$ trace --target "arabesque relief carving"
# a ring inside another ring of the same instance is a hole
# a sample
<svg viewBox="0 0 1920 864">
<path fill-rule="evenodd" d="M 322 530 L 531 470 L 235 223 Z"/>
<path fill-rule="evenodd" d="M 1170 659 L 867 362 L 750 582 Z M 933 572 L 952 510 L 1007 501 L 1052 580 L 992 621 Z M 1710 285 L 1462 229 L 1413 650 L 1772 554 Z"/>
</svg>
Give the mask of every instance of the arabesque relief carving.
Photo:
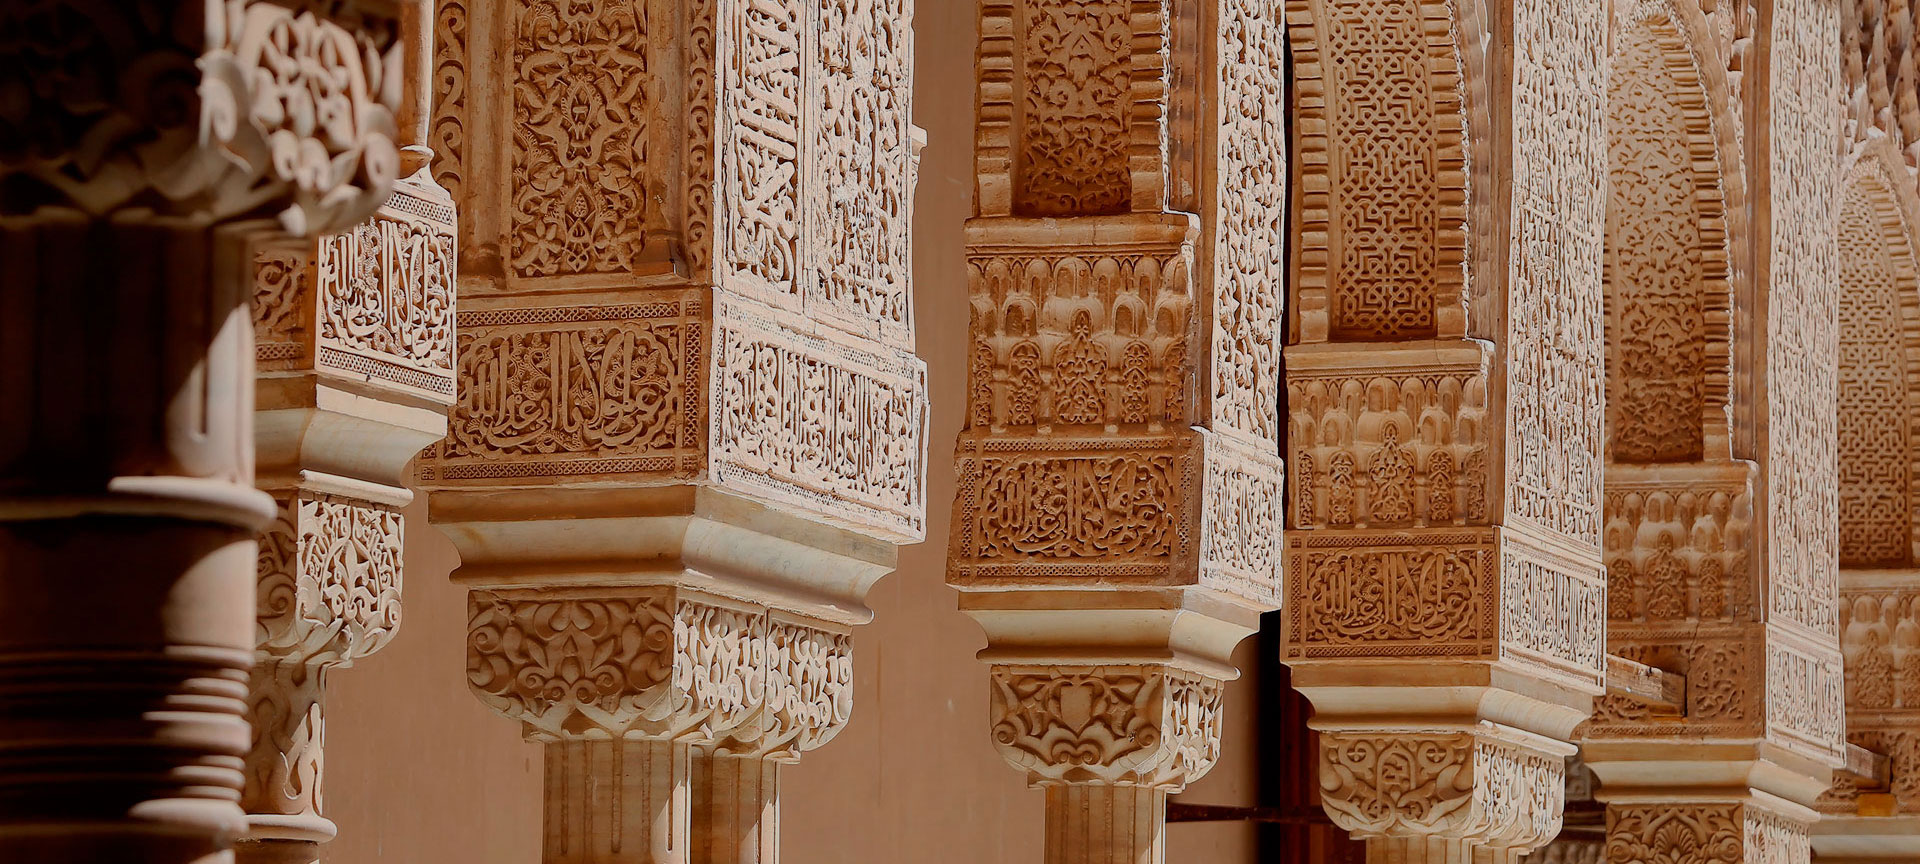
<svg viewBox="0 0 1920 864">
<path fill-rule="evenodd" d="M 259 540 L 255 661 L 251 690 L 252 746 L 243 803 L 250 819 L 242 860 L 319 854 L 314 845 L 331 838 L 335 829 L 322 813 L 327 676 L 379 651 L 397 633 L 402 617 L 404 526 L 400 510 L 412 497 L 403 487 L 406 460 L 445 432 L 444 414 L 454 396 L 455 230 L 453 206 L 423 167 L 366 221 L 348 231 L 314 240 L 262 243 L 252 256 L 260 488 L 274 496 L 279 512 Z"/>
<path fill-rule="evenodd" d="M 852 704 L 852 644 L 843 629 L 772 619 L 765 608 L 735 606 L 665 588 L 575 590 L 564 594 L 523 590 L 475 591 L 469 595 L 468 677 L 473 690 L 494 710 L 523 724 L 530 740 L 616 739 L 631 736 L 705 744 L 725 743 L 735 752 L 750 752 L 790 760 L 832 738 L 850 717 Z"/>
<path fill-rule="evenodd" d="M 447 441 L 420 459 L 419 477 L 463 559 L 455 579 L 470 580 L 469 679 L 480 700 L 546 746 L 546 852 L 552 861 L 627 854 L 606 839 L 611 824 L 645 847 L 717 860 L 778 860 L 778 766 L 829 740 L 852 714 L 852 627 L 868 619 L 865 591 L 893 565 L 893 547 L 925 536 L 926 367 L 913 353 L 910 217 L 921 136 L 912 123 L 912 4 L 754 0 L 586 4 L 547 0 L 484 4 L 441 0 L 434 68 L 444 95 L 432 134 L 455 154 L 445 170 L 470 211 L 456 353 L 460 388 Z"/>
<path fill-rule="evenodd" d="M 1285 358 L 1289 431 L 1288 605 L 1282 653 L 1295 685 L 1312 702 L 1321 751 L 1321 801 L 1334 823 L 1367 840 L 1370 859 L 1455 861 L 1515 859 L 1559 834 L 1563 785 L 1573 729 L 1602 691 L 1606 661 L 1606 585 L 1600 560 L 1605 370 L 1605 306 L 1600 276 L 1605 228 L 1607 29 L 1604 9 L 1577 4 L 1520 2 L 1499 10 L 1442 3 L 1305 0 L 1285 4 L 1300 116 L 1293 128 L 1301 187 L 1293 309 Z M 1477 695 L 1461 702 L 1430 685 L 1445 669 Z M 1529 682 L 1523 695 L 1492 670 L 1511 670 Z"/>
<path fill-rule="evenodd" d="M 986 632 L 993 665 L 992 734 L 1007 761 L 1045 789 L 1049 856 L 1059 864 L 1163 860 L 1166 797 L 1206 772 L 1218 756 L 1221 707 L 1233 643 L 1253 631 L 1259 612 L 1280 605 L 1283 498 L 1280 373 L 1288 208 L 1284 23 L 1277 8 L 1231 1 L 1207 16 L 1180 5 L 1144 6 L 1100 0 L 989 0 L 980 6 L 976 71 L 975 211 L 966 228 L 969 331 L 965 424 L 956 446 L 957 487 L 947 577 Z M 1178 627 L 1157 610 L 1192 609 Z"/>
<path fill-rule="evenodd" d="M 1097 781 L 1178 789 L 1209 770 L 1218 758 L 1224 682 L 1158 666 L 1046 667 L 995 666 L 992 677 L 992 735 L 1002 754 L 1039 784 Z"/>
</svg>

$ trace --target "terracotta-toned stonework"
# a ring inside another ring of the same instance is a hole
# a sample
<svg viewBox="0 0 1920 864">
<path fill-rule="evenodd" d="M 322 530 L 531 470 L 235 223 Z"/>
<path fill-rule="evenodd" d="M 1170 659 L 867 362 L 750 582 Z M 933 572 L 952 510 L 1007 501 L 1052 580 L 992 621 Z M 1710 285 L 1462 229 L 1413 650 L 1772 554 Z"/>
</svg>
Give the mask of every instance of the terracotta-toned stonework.
<svg viewBox="0 0 1920 864">
<path fill-rule="evenodd" d="M 1279 599 L 1281 477 L 1278 385 L 1285 217 L 1283 24 L 1276 9 L 1230 1 L 1202 22 L 1185 6 L 1016 0 L 980 6 L 975 216 L 966 226 L 970 310 L 967 423 L 958 443 L 959 484 L 949 547 L 948 581 L 962 591 L 961 607 L 986 629 L 992 673 L 992 736 L 1004 757 L 1047 793 L 1048 862 L 1158 862 L 1164 857 L 1165 796 L 1206 772 L 1218 756 L 1221 702 L 1233 647 Z"/>
<path fill-rule="evenodd" d="M 389 647 L 405 618 L 413 487 L 460 556 L 458 618 L 468 690 L 545 755 L 523 801 L 473 815 L 477 832 L 537 819 L 543 861 L 748 864 L 778 860 L 786 768 L 849 728 L 868 591 L 927 530 L 928 422 L 944 409 L 960 420 L 945 581 L 984 634 L 985 735 L 1045 803 L 1031 852 L 1051 864 L 1158 864 L 1169 857 L 1168 801 L 1220 764 L 1291 759 L 1246 801 L 1178 801 L 1176 811 L 1288 822 L 1288 858 L 1360 848 L 1377 864 L 1902 861 L 1920 856 L 1920 376 L 1920 64 L 1907 0 L 1753 2 L 994 0 L 965 5 L 972 75 L 927 82 L 970 95 L 935 195 L 968 188 L 920 289 L 967 305 L 962 351 L 916 356 L 913 206 L 919 163 L 912 3 L 780 0 L 139 0 L 122 4 L 25 3 L 0 11 L 0 305 L 0 601 L 0 860 L 313 863 L 335 831 L 324 781 L 328 676 Z M 1309 699 L 1273 718 L 1233 694 L 1235 648 L 1267 615 L 1267 671 Z"/>
<path fill-rule="evenodd" d="M 273 499 L 254 489 L 253 360 L 247 313 L 253 280 L 247 249 L 256 239 L 334 231 L 363 220 L 385 199 L 400 170 L 394 114 L 403 90 L 398 4 L 371 1 L 326 3 L 14 3 L 1 17 L 10 36 L 0 54 L 12 97 L 7 145 L 0 151 L 0 260 L 7 262 L 0 300 L 8 311 L 0 346 L 9 371 L 1 400 L 13 420 L 0 450 L 0 551 L 6 584 L 0 659 L 0 825 L 0 856 L 12 860 L 213 860 L 247 827 L 240 805 L 247 735 L 247 674 L 254 658 L 254 533 L 273 519 Z"/>
<path fill-rule="evenodd" d="M 431 136 L 444 157 L 435 172 L 462 206 L 457 398 L 447 439 L 419 461 L 435 523 L 456 542 L 469 595 L 468 679 L 480 700 L 547 746 L 545 860 L 770 861 L 778 859 L 778 767 L 832 738 L 852 712 L 850 627 L 866 621 L 865 592 L 893 563 L 893 546 L 924 536 L 925 366 L 912 352 L 908 224 L 919 138 L 910 121 L 911 4 L 685 3 L 593 4 L 440 2 L 436 75 L 443 85 Z"/>
<path fill-rule="evenodd" d="M 1440 4 L 1288 3 L 1289 35 L 1302 98 L 1296 136 L 1305 194 L 1286 370 L 1290 458 L 1286 659 L 1296 687 L 1313 700 L 1321 744 L 1321 799 L 1335 822 L 1369 843 L 1369 860 L 1511 860 L 1558 834 L 1571 736 L 1605 683 L 1605 586 L 1599 561 L 1604 360 L 1601 283 L 1606 132 L 1604 20 L 1592 4 L 1514 3 L 1497 11 Z M 1511 34 L 1488 42 L 1489 15 L 1511 23 Z M 1511 85 L 1495 96 L 1495 75 Z"/>
</svg>

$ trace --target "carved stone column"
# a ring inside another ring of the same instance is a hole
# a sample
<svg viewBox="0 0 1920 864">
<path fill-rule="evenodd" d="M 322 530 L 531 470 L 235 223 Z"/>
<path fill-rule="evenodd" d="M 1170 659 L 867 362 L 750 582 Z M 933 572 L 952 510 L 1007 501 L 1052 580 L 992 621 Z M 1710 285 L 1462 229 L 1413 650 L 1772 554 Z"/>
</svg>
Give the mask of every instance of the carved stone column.
<svg viewBox="0 0 1920 864">
<path fill-rule="evenodd" d="M 389 3 L 156 2 L 11 4 L 0 16 L 0 64 L 13 100 L 7 145 L 0 148 L 0 322 L 0 407 L 10 419 L 0 437 L 0 697 L 0 859 L 12 861 L 216 861 L 246 825 L 240 805 L 247 734 L 247 671 L 253 661 L 254 531 L 272 521 L 273 501 L 253 487 L 253 347 L 247 312 L 252 279 L 248 248 L 259 236 L 333 231 L 362 219 L 385 197 L 398 171 L 393 112 L 401 91 L 394 56 L 397 10 Z"/>
<path fill-rule="evenodd" d="M 1278 371 L 1286 206 L 1283 23 L 1273 8 L 1246 2 L 1141 4 L 994 0 L 981 5 L 976 151 L 976 215 L 967 225 L 972 335 L 967 423 L 958 443 L 959 491 L 953 518 L 948 579 L 989 638 L 982 659 L 992 664 L 992 734 L 1004 757 L 1046 791 L 1049 864 L 1162 861 L 1166 795 L 1205 773 L 1218 755 L 1221 701 L 1232 649 L 1278 601 L 1280 498 Z"/>
<path fill-rule="evenodd" d="M 581 4 L 440 2 L 434 174 L 462 207 L 458 387 L 448 440 L 420 461 L 433 519 L 459 547 L 469 598 L 469 680 L 480 699 L 546 745 L 546 861 L 754 862 L 778 857 L 778 767 L 832 737 L 852 711 L 850 629 L 870 617 L 863 596 L 893 566 L 895 545 L 924 537 L 925 367 L 913 354 L 908 226 L 918 137 L 910 123 L 910 5 L 797 2 Z"/>
<path fill-rule="evenodd" d="M 400 625 L 403 522 L 399 509 L 410 501 L 404 467 L 421 448 L 444 436 L 455 383 L 452 369 L 455 279 L 452 200 L 423 171 L 396 184 L 394 195 L 369 220 L 338 236 L 264 246 L 257 254 L 253 312 L 256 342 L 258 486 L 275 498 L 278 515 L 262 535 L 259 560 L 257 658 L 251 687 L 253 738 L 246 793 L 250 843 L 241 846 L 243 861 L 312 861 L 335 830 L 321 813 L 325 676 L 383 647 Z"/>
<path fill-rule="evenodd" d="M 1582 746 L 1607 806 L 1609 856 L 1616 860 L 1807 861 L 1811 809 L 1841 758 L 1840 664 L 1835 635 L 1836 522 L 1845 522 L 1835 492 L 1836 410 L 1834 308 L 1846 305 L 1834 268 L 1836 84 L 1840 74 L 1835 8 L 1825 3 L 1734 4 L 1705 15 L 1697 4 L 1646 0 L 1614 8 L 1611 96 L 1612 190 L 1607 239 L 1609 444 L 1605 530 L 1610 651 L 1688 678 L 1683 711 L 1671 717 L 1613 695 L 1599 704 Z M 1757 58 L 1748 46 L 1757 26 L 1770 34 L 1772 50 Z M 1765 208 L 1744 208 L 1748 188 L 1764 196 Z M 1771 102 L 1764 114 L 1746 110 L 1762 95 Z"/>
<path fill-rule="evenodd" d="M 1811 844 L 1820 862 L 1894 862 L 1920 858 L 1920 568 L 1919 479 L 1912 462 L 1919 449 L 1920 369 L 1913 352 L 1920 347 L 1920 198 L 1910 166 L 1920 128 L 1912 85 L 1916 60 L 1910 40 L 1892 38 L 1912 28 L 1912 10 L 1871 0 L 1845 3 L 1842 31 L 1848 58 L 1846 83 L 1855 142 L 1842 174 L 1837 234 L 1840 279 L 1838 415 L 1839 419 L 1840 585 L 1838 627 L 1845 668 L 1846 731 L 1850 762 L 1863 755 L 1880 764 L 1836 775 L 1834 788 L 1821 799 Z M 1892 83 L 1871 70 L 1903 70 Z"/>
<path fill-rule="evenodd" d="M 1380 5 L 1337 0 L 1287 2 L 1301 116 L 1295 127 L 1303 187 L 1296 306 L 1286 358 L 1291 472 L 1285 658 L 1297 688 L 1312 700 L 1321 742 L 1321 798 L 1333 820 L 1368 843 L 1370 861 L 1508 861 L 1549 841 L 1559 832 L 1569 743 L 1604 682 L 1604 583 L 1599 559 L 1603 357 L 1600 270 L 1606 158 L 1604 6 L 1555 0 L 1511 0 L 1492 7 L 1411 0 Z"/>
<path fill-rule="evenodd" d="M 372 217 L 338 236 L 259 242 L 253 254 L 255 280 L 251 298 L 256 374 L 255 424 L 258 487 L 274 498 L 277 514 L 259 541 L 255 662 L 250 687 L 252 738 L 243 800 L 249 829 L 237 851 L 242 862 L 307 864 L 336 830 L 323 813 L 325 677 L 386 645 L 400 625 L 404 524 L 399 510 L 411 500 L 404 468 L 421 448 L 444 436 L 455 384 L 452 366 L 456 262 L 453 201 L 427 173 L 426 130 L 432 28 L 429 3 L 409 0 L 401 19 L 407 77 L 400 117 L 403 168 L 413 169 Z"/>
</svg>

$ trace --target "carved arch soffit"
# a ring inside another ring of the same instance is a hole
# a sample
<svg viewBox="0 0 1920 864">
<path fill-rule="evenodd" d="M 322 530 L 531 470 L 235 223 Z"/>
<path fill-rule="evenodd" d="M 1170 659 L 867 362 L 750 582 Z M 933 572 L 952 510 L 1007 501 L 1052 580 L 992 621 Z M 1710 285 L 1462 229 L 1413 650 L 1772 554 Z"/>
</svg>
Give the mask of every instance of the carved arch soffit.
<svg viewBox="0 0 1920 864">
<path fill-rule="evenodd" d="M 1910 565 L 1920 548 L 1920 467 L 1915 446 L 1920 434 L 1920 237 L 1920 190 L 1916 190 L 1914 173 L 1888 136 L 1875 129 L 1849 153 L 1842 166 L 1842 202 L 1836 225 L 1841 282 L 1839 399 L 1842 566 Z M 1903 452 L 1885 453 L 1885 427 L 1904 423 Z M 1863 341 L 1865 329 L 1881 332 L 1879 352 Z M 1893 368 L 1893 375 L 1859 366 L 1872 362 Z M 1892 416 L 1873 407 L 1894 404 Z"/>
<path fill-rule="evenodd" d="M 1464 333 L 1468 243 L 1467 170 L 1479 160 L 1466 157 L 1472 141 L 1466 107 L 1482 102 L 1465 96 L 1484 64 L 1461 46 L 1479 46 L 1484 16 L 1475 3 L 1454 4 L 1439 0 L 1285 0 L 1296 90 L 1323 97 L 1299 102 L 1295 141 L 1301 220 L 1294 236 L 1302 239 L 1288 314 L 1300 342 L 1457 338 Z M 1360 184 L 1342 179 L 1351 172 L 1369 178 Z"/>
<path fill-rule="evenodd" d="M 1738 310 L 1751 307 L 1751 288 L 1742 259 L 1732 252 L 1741 248 L 1746 229 L 1739 120 L 1733 109 L 1735 97 L 1710 23 L 1697 4 L 1667 0 L 1626 0 L 1614 7 L 1609 109 L 1620 116 L 1616 101 L 1665 97 L 1676 116 L 1660 117 L 1661 112 L 1631 106 L 1623 113 L 1645 121 L 1678 123 L 1679 129 L 1624 129 L 1629 137 L 1637 131 L 1659 151 L 1684 148 L 1684 191 L 1671 197 L 1688 205 L 1686 230 L 1698 254 L 1662 256 L 1696 260 L 1697 272 L 1684 276 L 1697 285 L 1701 357 L 1696 372 L 1701 390 L 1694 431 L 1702 451 L 1690 458 L 1721 459 L 1731 458 L 1729 431 L 1740 373 L 1733 341 L 1739 333 Z M 1626 261 L 1610 245 L 1605 273 L 1610 307 L 1622 286 L 1657 291 L 1661 273 L 1616 273 Z M 1609 180 L 1623 170 L 1622 155 L 1633 155 L 1632 139 L 1616 138 L 1609 145 Z M 1617 236 L 1621 197 L 1616 190 L 1610 213 L 1609 238 Z M 1613 454 L 1609 458 L 1632 462 L 1670 460 L 1666 458 Z M 1627 64 L 1658 63 L 1662 68 L 1635 75 Z M 1656 151 L 1639 168 L 1672 159 L 1673 154 Z M 1683 143 L 1673 143 L 1669 131 L 1682 135 Z M 1645 206 L 1649 202 L 1628 200 L 1625 204 Z M 1665 84 L 1667 93 L 1648 92 Z M 1608 435 L 1610 451 L 1618 433 Z M 1647 245 L 1636 241 L 1629 249 Z"/>
</svg>

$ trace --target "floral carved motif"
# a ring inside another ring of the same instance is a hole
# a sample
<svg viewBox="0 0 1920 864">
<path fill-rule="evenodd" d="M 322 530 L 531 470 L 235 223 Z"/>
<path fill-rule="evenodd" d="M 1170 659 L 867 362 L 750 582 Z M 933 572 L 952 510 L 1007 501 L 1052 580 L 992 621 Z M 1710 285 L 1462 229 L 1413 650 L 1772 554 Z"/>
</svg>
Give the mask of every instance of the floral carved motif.
<svg viewBox="0 0 1920 864">
<path fill-rule="evenodd" d="M 1607 188 L 1605 49 L 1608 28 L 1605 10 L 1582 3 L 1516 7 L 1514 26 L 1512 253 L 1509 257 L 1507 296 L 1507 508 L 1509 520 L 1525 520 L 1585 546 L 1600 541 L 1602 447 L 1604 440 L 1604 294 L 1601 282 L 1606 200 L 1595 191 Z"/>
<path fill-rule="evenodd" d="M 1223 4 L 1220 11 L 1217 190 L 1220 211 L 1213 252 L 1212 415 L 1216 430 L 1233 429 L 1264 442 L 1278 442 L 1280 435 L 1280 357 L 1283 327 L 1282 290 L 1286 275 L 1286 214 L 1289 204 L 1285 163 L 1275 155 L 1287 152 L 1286 118 L 1285 20 L 1261 2 L 1243 0 Z"/>
<path fill-rule="evenodd" d="M 526 724 L 529 730 L 557 738 L 590 733 L 617 737 L 638 724 L 646 714 L 658 715 L 664 711 L 674 668 L 674 617 L 666 590 L 634 590 L 623 595 L 599 597 L 543 597 L 537 592 L 469 592 L 468 676 L 471 687 L 495 711 Z"/>
<path fill-rule="evenodd" d="M 1607 860 L 1612 864 L 1710 864 L 1754 860 L 1746 856 L 1741 805 L 1735 804 L 1685 804 L 1663 803 L 1656 806 L 1610 805 L 1607 809 Z"/>
<path fill-rule="evenodd" d="M 797 750 L 813 749 L 831 739 L 849 721 L 854 702 L 852 644 L 848 635 L 774 620 L 769 626 L 767 643 L 770 728 L 769 740 Z"/>
<path fill-rule="evenodd" d="M 256 645 L 266 654 L 314 663 L 347 661 L 373 653 L 392 639 L 400 624 L 403 527 L 401 515 L 387 507 L 332 497 L 303 493 L 281 503 L 280 517 L 264 532 L 259 546 Z"/>
<path fill-rule="evenodd" d="M 468 672 L 472 687 L 497 713 L 524 722 L 530 738 L 547 741 L 639 735 L 722 746 L 730 751 L 787 760 L 832 738 L 850 717 L 852 702 L 852 653 L 848 634 L 779 618 L 764 607 L 719 604 L 664 588 L 473 591 L 469 599 Z"/>
<path fill-rule="evenodd" d="M 1771 231 L 1769 304 L 1765 334 L 1768 394 L 1765 422 L 1772 442 L 1766 482 L 1769 530 L 1774 537 L 1794 537 L 1793 542 L 1768 544 L 1769 618 L 1791 622 L 1830 639 L 1837 635 L 1838 498 L 1835 475 L 1838 418 L 1835 411 L 1838 286 L 1835 221 L 1842 204 L 1837 166 L 1841 73 L 1838 7 L 1809 0 L 1790 0 L 1775 7 L 1771 19 L 1775 62 L 1769 66 L 1772 110 L 1755 121 L 1769 123 L 1773 154 L 1770 167 L 1773 223 L 1796 228 Z M 1799 699 L 1768 700 L 1770 711 Z M 1838 689 L 1832 711 L 1822 709 L 1817 716 L 1838 714 Z M 1840 746 L 1836 716 L 1830 746 Z"/>
<path fill-rule="evenodd" d="M 298 245 L 277 244 L 261 248 L 256 254 L 251 309 L 255 332 L 255 358 L 258 369 L 300 368 L 310 358 L 314 317 L 313 271 L 310 251 Z"/>
<path fill-rule="evenodd" d="M 1536 752 L 1523 747 L 1480 738 L 1469 732 L 1437 734 L 1399 732 L 1383 736 L 1324 732 L 1320 737 L 1320 797 L 1328 812 L 1339 826 L 1361 837 L 1420 835 L 1472 839 L 1495 845 L 1529 847 L 1542 845 L 1558 833 L 1564 801 L 1564 758 Z"/>
<path fill-rule="evenodd" d="M 1609 443 L 1612 460 L 1638 463 L 1701 460 L 1710 401 L 1724 412 L 1729 335 L 1724 324 L 1709 328 L 1709 320 L 1724 321 L 1730 305 L 1726 239 L 1714 138 L 1698 69 L 1693 66 L 1692 53 L 1670 18 L 1643 12 L 1615 38 L 1609 94 L 1610 188 L 1606 257 Z"/>
<path fill-rule="evenodd" d="M 976 245 L 968 261 L 974 359 L 970 373 L 977 391 L 970 397 L 969 416 L 975 426 L 1026 426 L 1063 424 L 1119 424 L 1174 425 L 1192 422 L 1191 361 L 1192 252 L 1183 226 L 1175 226 L 1170 241 L 1071 249 L 993 249 Z"/>
<path fill-rule="evenodd" d="M 993 737 L 1007 761 L 1027 771 L 1034 782 L 1121 782 L 1175 788 L 1205 773 L 1218 756 L 1223 688 L 1222 682 L 1159 666 L 1053 667 L 994 667 L 992 691 Z"/>
<path fill-rule="evenodd" d="M 465 0 L 436 0 L 434 21 L 433 114 L 430 123 L 430 144 L 434 152 L 433 179 L 456 200 L 462 200 L 465 169 L 463 161 L 468 155 L 466 112 L 469 98 L 468 45 L 471 17 Z"/>
<path fill-rule="evenodd" d="M 1656 722 L 1648 705 L 1613 693 L 1598 699 L 1587 737 L 1650 736 L 1754 737 L 1758 734 L 1765 688 L 1760 675 L 1759 634 L 1753 627 L 1696 626 L 1668 635 L 1626 633 L 1616 625 L 1610 637 L 1609 651 L 1633 661 L 1687 676 L 1686 722 L 1672 722 L 1672 717 Z"/>
<path fill-rule="evenodd" d="M 241 804 L 249 814 L 319 815 L 323 812 L 324 740 L 324 681 L 328 667 L 296 659 L 270 657 L 259 660 L 250 676 L 248 721 L 252 732 L 252 744 L 245 761 L 245 786 Z"/>
<path fill-rule="evenodd" d="M 1603 553 L 1608 575 L 1608 619 L 1625 622 L 1753 620 L 1756 589 L 1751 571 L 1752 496 L 1747 481 L 1705 479 L 1695 484 L 1671 488 L 1655 483 L 1612 482 L 1607 495 Z"/>
<path fill-rule="evenodd" d="M 391 507 L 301 490 L 280 500 L 278 517 L 261 534 L 257 559 L 256 654 L 249 699 L 252 745 L 245 760 L 247 778 L 243 803 L 249 813 L 295 815 L 320 813 L 324 739 L 323 682 L 328 670 L 379 651 L 396 633 L 401 619 L 403 518 Z"/>
<path fill-rule="evenodd" d="M 645 185 L 649 115 L 656 97 L 648 83 L 659 80 L 649 65 L 647 4 L 639 2 L 581 3 L 574 0 L 527 0 L 515 4 L 513 50 L 513 219 L 511 262 L 519 275 L 533 276 L 630 271 L 646 239 L 642 225 L 653 204 Z"/>
<path fill-rule="evenodd" d="M 699 717 L 712 718 L 711 725 L 725 728 L 727 719 L 736 720 L 763 705 L 767 694 L 766 616 L 749 611 L 683 601 L 677 602 L 674 617 L 674 638 L 673 689 L 688 703 L 683 710 Z"/>
<path fill-rule="evenodd" d="M 1028 0 L 1017 5 L 1023 34 L 1019 50 L 1026 95 L 1021 125 L 1019 193 L 1015 209 L 1029 215 L 1087 215 L 1125 211 L 1132 194 L 1128 157 L 1135 33 L 1131 5 L 1125 0 Z"/>
</svg>

